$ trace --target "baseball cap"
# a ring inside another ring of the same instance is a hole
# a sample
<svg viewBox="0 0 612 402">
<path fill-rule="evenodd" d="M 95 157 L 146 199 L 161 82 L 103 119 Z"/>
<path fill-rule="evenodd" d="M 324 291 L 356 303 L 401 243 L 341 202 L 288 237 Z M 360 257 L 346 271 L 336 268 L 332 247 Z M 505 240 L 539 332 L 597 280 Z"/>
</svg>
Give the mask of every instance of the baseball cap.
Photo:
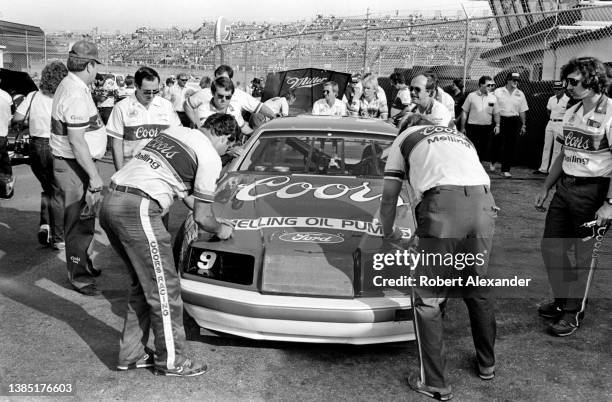
<svg viewBox="0 0 612 402">
<path fill-rule="evenodd" d="M 520 80 L 520 74 L 517 72 L 509 72 L 506 78 L 506 81 L 515 80 Z"/>
<path fill-rule="evenodd" d="M 98 49 L 94 43 L 82 40 L 75 43 L 74 44 L 69 52 L 69 58 L 84 60 L 92 60 L 99 64 L 103 64 L 98 59 Z"/>
<path fill-rule="evenodd" d="M 553 89 L 562 89 L 564 88 L 563 81 L 554 81 L 553 84 Z"/>
</svg>

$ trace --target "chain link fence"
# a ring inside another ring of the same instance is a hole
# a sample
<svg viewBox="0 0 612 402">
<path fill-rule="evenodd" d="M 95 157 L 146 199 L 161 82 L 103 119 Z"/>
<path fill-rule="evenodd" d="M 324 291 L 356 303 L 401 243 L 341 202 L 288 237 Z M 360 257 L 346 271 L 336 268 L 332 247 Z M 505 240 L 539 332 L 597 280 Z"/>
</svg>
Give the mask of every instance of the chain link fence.
<svg viewBox="0 0 612 402">
<path fill-rule="evenodd" d="M 595 56 L 606 62 L 612 62 L 612 5 L 578 5 L 571 8 L 534 13 L 509 13 L 509 6 L 519 2 L 491 1 L 491 7 L 500 7 L 495 16 L 475 17 L 464 9 L 453 16 L 436 15 L 425 17 L 419 14 L 386 16 L 330 17 L 318 16 L 314 21 L 279 24 L 233 24 L 230 42 L 215 44 L 212 24 L 204 25 L 196 30 L 165 30 L 139 29 L 133 34 L 95 37 L 107 72 L 131 74 L 141 65 L 148 65 L 158 70 L 162 78 L 184 72 L 196 77 L 213 74 L 214 66 L 226 63 L 234 68 L 234 81 L 245 84 L 255 77 L 265 77 L 267 73 L 308 67 L 345 72 L 370 72 L 376 75 L 392 101 L 395 91 L 385 78 L 395 71 L 405 71 L 408 79 L 422 71 L 432 70 L 440 77 L 442 87 L 448 86 L 453 79 L 462 79 L 466 93 L 475 89 L 480 75 L 491 75 L 501 86 L 508 71 L 520 71 L 522 82 L 519 87 L 526 93 L 530 107 L 528 116 L 529 132 L 534 133 L 531 146 L 541 149 L 541 137 L 546 121 L 546 101 L 552 93 L 552 80 L 559 78 L 561 67 L 573 56 Z M 0 32 L 0 45 L 5 45 L 4 59 L 5 67 L 29 72 L 36 77 L 49 59 L 56 58 L 65 60 L 70 43 L 56 38 L 3 36 Z"/>
</svg>

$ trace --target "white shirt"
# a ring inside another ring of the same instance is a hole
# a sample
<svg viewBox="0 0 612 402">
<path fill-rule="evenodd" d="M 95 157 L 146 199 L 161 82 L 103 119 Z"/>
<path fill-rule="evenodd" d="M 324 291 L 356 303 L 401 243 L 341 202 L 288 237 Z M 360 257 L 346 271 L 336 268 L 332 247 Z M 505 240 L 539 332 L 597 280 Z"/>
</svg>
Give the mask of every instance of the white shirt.
<svg viewBox="0 0 612 402">
<path fill-rule="evenodd" d="M 30 108 L 29 115 L 29 132 L 32 137 L 50 138 L 51 130 L 51 113 L 53 101 L 53 98 L 46 95 L 39 91 L 34 91 L 29 93 L 24 101 L 19 106 L 16 111 L 25 117 L 28 112 L 28 107 Z"/>
<path fill-rule="evenodd" d="M 563 118 L 563 130 L 556 139 L 563 144 L 563 156 L 562 169 L 566 174 L 581 177 L 612 177 L 612 100 L 607 98 L 605 103 L 601 98 L 599 104 L 587 114 L 583 114 L 584 108 L 581 102 L 568 109 Z"/>
<path fill-rule="evenodd" d="M 243 119 L 240 106 L 233 102 L 233 99 L 228 106 L 225 112 L 218 110 L 213 103 L 212 98 L 210 101 L 198 107 L 198 112 L 201 124 L 210 116 L 216 113 L 223 113 L 233 115 L 237 123 L 240 128 L 244 127 L 246 123 Z"/>
<path fill-rule="evenodd" d="M 109 96 L 102 102 L 97 106 L 99 107 L 113 107 L 115 103 L 115 99 L 112 92 L 118 89 L 118 87 L 114 79 L 108 78 L 104 83 L 102 89 L 106 91 L 108 91 L 107 92 Z"/>
<path fill-rule="evenodd" d="M 497 104 L 496 106 L 501 116 L 508 117 L 519 116 L 519 113 L 525 112 L 529 109 L 527 103 L 524 93 L 519 89 L 517 88 L 513 90 L 512 94 L 508 91 L 506 86 L 495 89 L 494 94 L 497 99 Z"/>
<path fill-rule="evenodd" d="M 478 155 L 473 145 L 465 135 L 454 129 L 438 126 L 415 126 L 407 129 L 398 136 L 390 147 L 384 175 L 385 179 L 402 181 L 406 179 L 413 192 L 416 202 L 420 201 L 424 192 L 434 187 L 442 185 L 458 185 L 462 186 L 479 185 L 490 185 L 490 178 L 480 163 Z"/>
<path fill-rule="evenodd" d="M 8 134 L 8 128 L 11 121 L 12 116 L 11 111 L 11 106 L 13 103 L 11 96 L 5 91 L 0 89 L 0 137 L 6 137 Z"/>
<path fill-rule="evenodd" d="M 317 100 L 313 105 L 312 112 L 313 115 L 336 116 L 347 116 L 347 112 L 346 105 L 339 99 L 335 98 L 335 101 L 332 107 L 329 106 L 325 98 Z"/>
<path fill-rule="evenodd" d="M 448 126 L 452 119 L 452 116 L 448 108 L 436 100 L 432 98 L 432 103 L 428 109 L 426 109 L 422 114 L 417 107 L 415 113 L 420 114 L 425 118 L 430 121 L 436 125 L 444 126 L 448 127 Z"/>
<path fill-rule="evenodd" d="M 66 158 L 75 159 L 68 137 L 68 131 L 85 129 L 84 138 L 88 146 L 92 159 L 99 159 L 103 157 L 106 150 L 107 137 L 105 128 L 92 98 L 90 89 L 82 80 L 71 72 L 62 80 L 55 92 L 52 105 L 50 146 L 54 155 Z"/>
<path fill-rule="evenodd" d="M 441 103 L 448 109 L 451 114 L 451 116 L 454 120 L 455 116 L 455 112 L 454 109 L 455 103 L 453 97 L 449 94 L 445 92 L 442 88 L 438 87 L 437 86 L 438 96 L 436 100 L 437 100 Z"/>
<path fill-rule="evenodd" d="M 550 97 L 547 104 L 547 108 L 550 112 L 550 120 L 562 120 L 565 114 L 567 108 L 567 104 L 570 99 L 567 95 L 563 94 L 563 96 L 559 99 L 555 96 Z"/>
<path fill-rule="evenodd" d="M 184 127 L 175 126 L 169 128 L 153 139 L 141 150 L 121 169 L 112 176 L 111 181 L 116 184 L 138 188 L 157 201 L 165 211 L 171 206 L 175 198 L 183 198 L 191 194 L 197 199 L 209 203 L 213 202 L 216 188 L 216 183 L 222 168 L 221 159 L 208 138 L 201 131 Z"/>
<path fill-rule="evenodd" d="M 264 105 L 272 110 L 275 115 L 289 116 L 289 106 L 286 97 L 274 97 L 264 102 Z"/>
<path fill-rule="evenodd" d="M 178 112 L 183 112 L 184 108 L 185 96 L 189 97 L 194 91 L 186 86 L 181 88 L 179 84 L 174 84 L 169 90 L 170 101 L 172 102 L 174 110 Z"/>
<path fill-rule="evenodd" d="M 462 110 L 468 114 L 468 119 L 466 123 L 476 125 L 491 125 L 495 106 L 497 100 L 494 94 L 488 92 L 483 95 L 481 91 L 479 90 L 470 93 L 466 98 L 462 107 Z"/>
<path fill-rule="evenodd" d="M 235 106 L 252 113 L 257 113 L 262 105 L 260 101 L 239 88 L 235 88 L 231 101 Z M 212 98 L 212 93 L 210 88 L 204 88 L 189 98 L 191 105 L 199 105 L 208 103 Z"/>
<path fill-rule="evenodd" d="M 161 132 L 171 126 L 181 126 L 180 121 L 176 113 L 173 109 L 171 102 L 156 95 L 147 108 L 139 102 L 134 94 L 117 103 L 113 109 L 110 116 L 106 127 L 109 136 L 123 140 L 123 150 L 124 162 L 130 159 L 148 143 L 150 139 L 156 137 Z"/>
</svg>

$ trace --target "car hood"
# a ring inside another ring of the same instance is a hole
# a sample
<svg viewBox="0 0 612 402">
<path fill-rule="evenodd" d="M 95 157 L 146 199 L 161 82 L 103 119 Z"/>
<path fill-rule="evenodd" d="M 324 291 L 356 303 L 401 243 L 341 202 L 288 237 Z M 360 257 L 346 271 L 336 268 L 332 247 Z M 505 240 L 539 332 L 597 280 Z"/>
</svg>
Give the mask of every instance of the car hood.
<svg viewBox="0 0 612 402">
<path fill-rule="evenodd" d="M 354 285 L 362 282 L 361 266 L 371 263 L 371 254 L 382 248 L 382 230 L 379 224 L 371 222 L 379 209 L 383 179 L 298 175 L 284 175 L 270 176 L 230 173 L 219 182 L 214 208 L 215 215 L 232 220 L 235 224 L 234 236 L 226 242 L 217 243 L 215 247 L 253 255 L 258 260 L 261 291 L 274 293 L 352 297 L 361 285 Z M 398 220 L 407 238 L 413 234 L 414 221 L 409 207 L 398 208 Z"/>
</svg>

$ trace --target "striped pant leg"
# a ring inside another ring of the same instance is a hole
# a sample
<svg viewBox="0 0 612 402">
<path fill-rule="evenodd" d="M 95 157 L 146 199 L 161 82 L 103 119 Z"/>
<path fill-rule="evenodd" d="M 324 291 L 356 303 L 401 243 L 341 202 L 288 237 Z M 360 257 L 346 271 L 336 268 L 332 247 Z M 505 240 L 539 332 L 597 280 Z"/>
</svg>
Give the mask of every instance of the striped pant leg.
<svg viewBox="0 0 612 402">
<path fill-rule="evenodd" d="M 162 223 L 162 209 L 156 202 L 130 194 L 112 192 L 109 196 L 116 199 L 107 208 L 106 201 L 103 207 L 104 220 L 108 219 L 104 226 L 109 226 L 116 232 L 136 274 L 149 308 L 151 325 L 154 335 L 156 365 L 171 369 L 184 360 L 186 349 L 185 333 L 183 325 L 183 309 L 178 274 L 174 264 L 171 245 L 171 236 Z M 120 197 L 120 202 L 115 201 Z"/>
</svg>

